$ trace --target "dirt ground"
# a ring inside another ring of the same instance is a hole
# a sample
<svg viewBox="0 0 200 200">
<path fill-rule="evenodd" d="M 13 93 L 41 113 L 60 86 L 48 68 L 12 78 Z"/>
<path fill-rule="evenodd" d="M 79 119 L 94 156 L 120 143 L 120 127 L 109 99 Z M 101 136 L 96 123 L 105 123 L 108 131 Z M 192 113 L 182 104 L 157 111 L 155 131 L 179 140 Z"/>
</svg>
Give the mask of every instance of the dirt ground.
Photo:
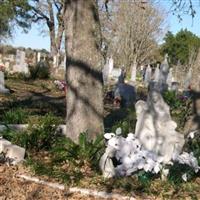
<svg viewBox="0 0 200 200">
<path fill-rule="evenodd" d="M 29 181 L 21 180 L 15 176 L 24 170 L 17 167 L 9 167 L 4 165 L 0 165 L 0 200 L 100 200 L 103 198 L 97 198 L 89 196 L 84 196 L 80 194 L 71 194 L 66 191 L 58 190 L 59 189 L 54 189 L 50 187 L 38 184 Z"/>
</svg>

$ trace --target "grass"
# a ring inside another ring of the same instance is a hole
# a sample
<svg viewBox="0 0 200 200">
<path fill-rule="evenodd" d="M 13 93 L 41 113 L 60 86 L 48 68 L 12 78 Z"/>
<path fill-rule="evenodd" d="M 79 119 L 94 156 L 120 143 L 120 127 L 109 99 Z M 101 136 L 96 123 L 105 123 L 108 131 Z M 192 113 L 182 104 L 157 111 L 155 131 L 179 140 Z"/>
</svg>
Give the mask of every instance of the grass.
<svg viewBox="0 0 200 200">
<path fill-rule="evenodd" d="M 13 92 L 10 96 L 2 96 L 1 109 L 9 112 L 0 112 L 0 120 L 4 119 L 4 122 L 15 122 L 22 123 L 29 122 L 29 129 L 25 132 L 14 132 L 10 130 L 6 132 L 2 133 L 4 137 L 17 144 L 26 148 L 26 159 L 25 166 L 29 168 L 38 176 L 47 177 L 45 178 L 64 183 L 70 186 L 76 186 L 116 192 L 126 194 L 135 194 L 141 197 L 154 196 L 163 199 L 200 199 L 199 188 L 200 178 L 198 177 L 186 183 L 173 180 L 180 169 L 179 167 L 175 168 L 173 173 L 175 174 L 170 181 L 162 181 L 159 177 L 151 176 L 142 172 L 129 177 L 105 179 L 101 176 L 98 166 L 98 162 L 100 157 L 104 151 L 105 146 L 101 135 L 96 141 L 92 142 L 87 140 L 87 134 L 83 133 L 80 136 L 79 146 L 65 137 L 53 135 L 58 123 L 64 122 L 65 109 L 64 98 L 64 94 L 56 90 L 52 82 L 48 80 L 44 81 L 39 80 L 35 81 L 23 81 L 10 79 L 5 82 Z M 118 127 L 122 127 L 123 134 L 133 131 L 136 120 L 135 111 L 133 108 L 123 109 L 116 110 L 110 109 L 104 120 L 106 131 L 114 131 Z M 141 97 L 145 98 L 145 92 L 141 88 L 139 91 Z M 195 146 L 195 152 L 199 153 L 196 147 L 200 147 L 197 142 L 191 146 Z M 42 116 L 52 111 L 53 115 L 43 117 Z"/>
<path fill-rule="evenodd" d="M 3 117 L 4 113 L 6 113 L 12 110 L 20 109 L 27 113 L 28 113 L 30 119 L 33 120 L 38 116 L 42 116 L 50 112 L 56 116 L 62 118 L 62 124 L 65 120 L 65 94 L 57 89 L 56 88 L 52 80 L 34 80 L 36 81 L 26 80 L 28 81 L 10 78 L 5 81 L 7 86 L 11 90 L 11 94 L 6 96 L 0 94 L 0 121 L 4 121 Z"/>
</svg>

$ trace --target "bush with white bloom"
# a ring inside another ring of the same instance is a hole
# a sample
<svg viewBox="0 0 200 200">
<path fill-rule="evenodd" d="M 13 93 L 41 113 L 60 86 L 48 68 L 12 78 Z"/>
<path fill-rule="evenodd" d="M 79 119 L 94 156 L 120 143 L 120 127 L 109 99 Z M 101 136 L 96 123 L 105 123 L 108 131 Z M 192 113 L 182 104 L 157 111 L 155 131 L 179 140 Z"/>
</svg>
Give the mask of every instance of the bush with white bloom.
<svg viewBox="0 0 200 200">
<path fill-rule="evenodd" d="M 126 138 L 121 136 L 120 133 L 121 133 L 120 129 L 117 129 L 117 134 L 113 133 L 106 133 L 104 136 L 107 142 L 107 147 L 105 152 L 100 161 L 100 167 L 103 173 L 103 176 L 108 178 L 116 176 L 129 176 L 141 170 L 155 174 L 161 173 L 162 176 L 166 177 L 169 173 L 170 167 L 175 163 L 177 163 L 191 167 L 197 174 L 200 168 L 198 165 L 197 159 L 194 157 L 193 153 L 184 152 L 178 155 L 175 154 L 170 162 L 166 164 L 164 161 L 164 156 L 159 155 L 154 152 L 145 149 L 137 138 L 134 133 L 129 133 Z M 112 160 L 114 158 L 120 163 L 116 166 L 114 166 Z M 183 174 L 182 177 L 183 181 L 187 180 L 187 174 Z"/>
</svg>

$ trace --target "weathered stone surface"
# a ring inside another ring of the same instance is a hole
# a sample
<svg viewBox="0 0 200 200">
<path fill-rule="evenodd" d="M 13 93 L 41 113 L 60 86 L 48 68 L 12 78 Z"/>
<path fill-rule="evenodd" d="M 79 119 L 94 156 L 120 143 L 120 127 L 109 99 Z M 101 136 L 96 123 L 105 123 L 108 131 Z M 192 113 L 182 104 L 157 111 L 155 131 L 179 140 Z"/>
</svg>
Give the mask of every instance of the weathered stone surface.
<svg viewBox="0 0 200 200">
<path fill-rule="evenodd" d="M 149 94 L 147 102 L 141 101 L 137 102 L 135 107 L 136 107 L 137 120 L 135 133 L 137 138 L 139 139 L 144 148 L 148 150 L 148 151 L 152 151 L 164 157 L 164 162 L 166 163 L 170 161 L 172 157 L 178 155 L 181 151 L 184 144 L 184 136 L 176 131 L 177 124 L 171 119 L 169 106 L 165 103 L 160 93 L 156 92 L 157 91 L 153 91 Z"/>
<path fill-rule="evenodd" d="M 134 86 L 133 86 L 129 84 L 120 83 L 119 85 L 118 83 L 114 92 L 114 96 L 115 98 L 119 98 L 123 100 L 121 101 L 124 101 L 124 105 L 126 106 L 133 105 L 135 103 L 136 97 L 136 92 Z"/>
<path fill-rule="evenodd" d="M 9 145 L 5 145 L 4 148 L 4 153 L 5 153 L 7 158 L 11 159 L 11 163 L 14 164 L 16 164 L 24 160 L 25 154 L 25 149 L 16 145 L 8 144 Z"/>
<path fill-rule="evenodd" d="M 6 145 L 10 145 L 11 143 L 11 142 L 5 139 L 1 138 L 0 139 L 0 153 L 2 153 L 3 152 Z"/>
</svg>

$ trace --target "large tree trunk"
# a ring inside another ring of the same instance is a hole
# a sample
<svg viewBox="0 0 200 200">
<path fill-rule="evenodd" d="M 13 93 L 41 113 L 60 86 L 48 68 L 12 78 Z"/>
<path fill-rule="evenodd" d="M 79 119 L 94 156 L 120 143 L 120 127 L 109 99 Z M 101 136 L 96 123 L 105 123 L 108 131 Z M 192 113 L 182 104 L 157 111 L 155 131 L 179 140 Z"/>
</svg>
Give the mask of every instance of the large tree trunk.
<svg viewBox="0 0 200 200">
<path fill-rule="evenodd" d="M 65 32 L 66 54 L 67 58 L 66 65 L 66 78 L 67 84 L 66 103 L 67 107 L 66 128 L 67 136 L 77 143 L 79 134 L 82 132 L 87 132 L 90 139 L 94 139 L 96 135 L 102 133 L 103 129 L 103 83 L 101 69 L 103 61 L 100 51 L 101 35 L 96 1 L 92 0 L 78 0 L 76 1 L 67 1 L 65 15 Z"/>
</svg>

